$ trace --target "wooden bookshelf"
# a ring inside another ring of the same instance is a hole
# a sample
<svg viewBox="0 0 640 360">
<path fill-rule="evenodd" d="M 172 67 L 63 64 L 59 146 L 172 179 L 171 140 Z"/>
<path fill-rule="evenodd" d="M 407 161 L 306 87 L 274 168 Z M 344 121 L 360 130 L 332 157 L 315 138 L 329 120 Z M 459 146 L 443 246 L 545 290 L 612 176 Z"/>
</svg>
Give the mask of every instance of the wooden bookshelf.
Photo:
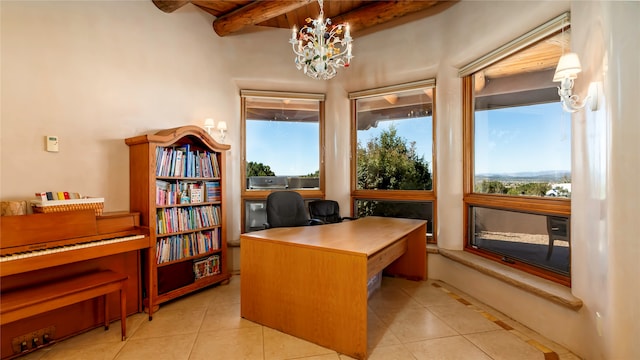
<svg viewBox="0 0 640 360">
<path fill-rule="evenodd" d="M 125 139 L 130 151 L 130 211 L 140 212 L 142 225 L 150 227 L 150 249 L 144 257 L 145 286 L 144 291 L 144 304 L 151 320 L 154 311 L 162 303 L 214 284 L 225 283 L 231 278 L 227 265 L 226 216 L 224 188 L 225 155 L 230 146 L 216 142 L 206 131 L 196 126 L 186 126 L 160 131 L 154 134 L 143 135 Z"/>
</svg>

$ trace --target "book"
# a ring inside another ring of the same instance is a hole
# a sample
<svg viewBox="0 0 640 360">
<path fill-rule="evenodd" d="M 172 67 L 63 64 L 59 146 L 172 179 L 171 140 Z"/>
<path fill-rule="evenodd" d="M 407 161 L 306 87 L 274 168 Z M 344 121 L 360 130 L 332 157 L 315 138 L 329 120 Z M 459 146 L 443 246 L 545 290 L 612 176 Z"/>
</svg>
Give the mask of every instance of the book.
<svg viewBox="0 0 640 360">
<path fill-rule="evenodd" d="M 57 194 L 57 200 L 63 200 L 65 199 L 64 192 L 59 192 L 55 193 Z"/>
<path fill-rule="evenodd" d="M 220 273 L 220 255 L 213 255 L 206 258 L 193 261 L 193 269 L 196 280 L 208 276 L 215 275 Z"/>
<path fill-rule="evenodd" d="M 183 146 L 176 148 L 176 151 L 179 151 L 182 157 L 181 162 L 180 176 L 183 177 L 190 177 L 191 170 L 190 167 L 190 145 L 188 144 L 183 145 Z"/>
<path fill-rule="evenodd" d="M 66 200 L 70 199 L 70 195 L 69 192 L 63 192 L 64 199 Z"/>
<path fill-rule="evenodd" d="M 183 176 L 183 150 L 179 148 L 178 147 L 175 151 L 175 163 L 174 176 L 180 177 Z"/>
<path fill-rule="evenodd" d="M 46 192 L 36 192 L 35 195 L 37 199 L 42 201 L 46 201 L 48 200 Z"/>
<path fill-rule="evenodd" d="M 54 200 L 54 197 L 52 192 L 46 192 L 47 201 L 48 200 Z"/>
<path fill-rule="evenodd" d="M 190 197 L 191 203 L 200 203 L 203 201 L 202 198 L 202 189 L 194 187 L 191 187 L 189 193 L 190 193 Z"/>
<path fill-rule="evenodd" d="M 218 181 L 209 181 L 204 183 L 205 191 L 205 201 L 207 202 L 211 202 L 220 201 L 221 199 L 221 193 L 220 182 Z"/>
</svg>

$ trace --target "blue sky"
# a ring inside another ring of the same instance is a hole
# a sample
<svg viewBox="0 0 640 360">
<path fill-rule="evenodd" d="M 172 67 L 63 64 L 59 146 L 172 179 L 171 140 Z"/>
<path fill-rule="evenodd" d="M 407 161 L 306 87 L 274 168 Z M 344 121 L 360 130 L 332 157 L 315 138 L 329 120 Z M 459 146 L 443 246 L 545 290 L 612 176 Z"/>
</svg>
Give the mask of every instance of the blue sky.
<svg viewBox="0 0 640 360">
<path fill-rule="evenodd" d="M 571 115 L 562 111 L 560 103 L 550 103 L 520 107 L 516 107 L 476 112 L 475 119 L 475 174 L 493 174 L 538 171 L 571 171 Z"/>
<path fill-rule="evenodd" d="M 551 103 L 523 107 L 499 109 L 477 112 L 475 135 L 476 147 L 475 174 L 488 174 L 545 171 L 571 171 L 571 130 L 570 115 L 562 111 L 560 103 Z M 247 160 L 267 164 L 278 176 L 304 175 L 314 172 L 319 168 L 318 135 L 318 124 L 271 121 L 250 121 L 247 125 Z M 376 128 L 358 132 L 358 137 L 362 144 L 386 130 L 395 124 L 399 136 L 409 141 L 417 141 L 418 152 L 431 164 L 432 150 L 430 141 L 432 137 L 431 117 L 424 117 L 390 121 L 381 121 Z"/>
<path fill-rule="evenodd" d="M 319 169 L 319 128 L 317 123 L 286 122 L 278 121 L 253 121 L 247 122 L 246 133 L 247 161 L 252 161 L 269 165 L 271 169 L 277 176 L 300 175 L 306 175 Z"/>
</svg>

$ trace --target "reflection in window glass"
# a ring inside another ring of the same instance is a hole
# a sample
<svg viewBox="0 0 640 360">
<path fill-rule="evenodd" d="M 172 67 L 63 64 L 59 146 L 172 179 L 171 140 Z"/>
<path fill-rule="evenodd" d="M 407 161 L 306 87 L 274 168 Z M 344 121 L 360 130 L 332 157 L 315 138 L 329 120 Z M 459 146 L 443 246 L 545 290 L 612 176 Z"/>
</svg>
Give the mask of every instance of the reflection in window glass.
<svg viewBox="0 0 640 360">
<path fill-rule="evenodd" d="M 484 250 L 502 256 L 504 262 L 511 262 L 518 261 L 535 266 L 563 275 L 568 276 L 570 272 L 570 243 L 569 218 L 563 217 L 549 216 L 476 207 L 471 207 L 471 230 L 470 243 L 473 248 Z"/>
<path fill-rule="evenodd" d="M 357 174 L 356 188 L 360 190 L 432 190 L 433 158 L 432 154 L 433 114 L 432 87 L 422 89 L 406 91 L 378 96 L 356 99 L 357 115 Z"/>
<path fill-rule="evenodd" d="M 320 131 L 319 100 L 313 100 L 280 98 L 282 99 L 251 97 L 246 99 L 246 115 L 245 128 L 247 189 L 320 189 Z"/>
<path fill-rule="evenodd" d="M 433 224 L 433 202 L 429 201 L 417 202 L 419 201 L 400 201 L 394 200 L 388 201 L 361 199 L 355 201 L 357 217 L 374 216 L 393 217 L 428 220 L 427 226 L 428 240 L 431 240 Z"/>
</svg>

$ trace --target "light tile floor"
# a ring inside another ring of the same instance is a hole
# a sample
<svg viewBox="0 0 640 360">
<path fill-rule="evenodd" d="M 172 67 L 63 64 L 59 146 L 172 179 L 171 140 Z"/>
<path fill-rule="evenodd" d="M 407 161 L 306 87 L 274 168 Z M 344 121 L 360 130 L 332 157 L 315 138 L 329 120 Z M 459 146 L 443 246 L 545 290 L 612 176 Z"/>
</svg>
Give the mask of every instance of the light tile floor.
<svg viewBox="0 0 640 360">
<path fill-rule="evenodd" d="M 281 359 L 346 360 L 351 358 L 328 349 L 240 318 L 240 288 L 241 276 L 233 276 L 229 284 L 210 288 L 162 305 L 150 323 L 144 313 L 127 317 L 128 340 L 120 342 L 120 327 L 118 322 L 112 323 L 108 331 L 98 328 L 24 356 L 21 360 L 73 360 L 102 359 L 106 360 L 223 359 Z M 437 281 L 416 282 L 384 277 L 381 288 L 373 293 L 369 301 L 368 322 L 369 360 L 411 359 L 480 360 L 580 359 L 561 346 L 541 336 L 447 284 Z"/>
</svg>

